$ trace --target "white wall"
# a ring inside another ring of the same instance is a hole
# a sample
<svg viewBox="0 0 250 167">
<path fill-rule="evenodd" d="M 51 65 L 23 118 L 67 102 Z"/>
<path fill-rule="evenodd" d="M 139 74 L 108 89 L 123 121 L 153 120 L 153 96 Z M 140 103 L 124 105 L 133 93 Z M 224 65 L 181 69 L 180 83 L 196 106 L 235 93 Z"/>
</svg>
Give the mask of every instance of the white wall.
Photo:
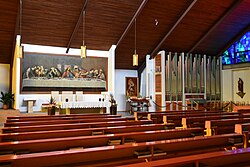
<svg viewBox="0 0 250 167">
<path fill-rule="evenodd" d="M 10 76 L 10 65 L 8 64 L 0 64 L 0 91 L 7 92 L 9 91 L 9 86 L 10 82 L 9 84 Z M 1 103 L 0 103 L 0 107 L 1 109 L 3 104 Z"/>
<path fill-rule="evenodd" d="M 142 97 L 146 97 L 146 73 L 147 75 L 146 71 L 146 67 L 141 74 L 140 90 L 140 94 Z"/>
<path fill-rule="evenodd" d="M 117 108 L 118 111 L 126 111 L 126 105 L 125 86 L 125 78 L 128 77 L 138 77 L 138 74 L 136 70 L 115 70 L 115 85 L 116 83 L 115 90 L 115 99 L 118 105 Z"/>
<path fill-rule="evenodd" d="M 234 69 L 222 70 L 222 90 L 223 94 L 222 97 L 223 101 L 236 101 L 243 102 L 241 101 L 250 102 L 250 68 L 248 67 L 249 68 Z M 243 80 L 244 84 L 243 92 L 246 93 L 244 97 L 242 98 L 236 94 L 238 91 L 238 81 L 240 77 Z"/>
<path fill-rule="evenodd" d="M 152 99 L 151 101 L 150 99 L 150 104 L 149 111 L 155 111 L 155 105 L 152 101 L 152 100 L 155 101 L 155 75 L 154 71 L 155 67 L 155 59 L 150 59 L 150 55 L 147 55 L 146 58 L 146 95 L 147 97 L 151 97 Z"/>
<path fill-rule="evenodd" d="M 116 45 L 112 45 L 109 51 L 109 56 L 108 60 L 109 58 L 108 69 L 108 92 L 109 92 L 113 94 L 114 94 L 115 86 L 115 53 Z"/>
</svg>

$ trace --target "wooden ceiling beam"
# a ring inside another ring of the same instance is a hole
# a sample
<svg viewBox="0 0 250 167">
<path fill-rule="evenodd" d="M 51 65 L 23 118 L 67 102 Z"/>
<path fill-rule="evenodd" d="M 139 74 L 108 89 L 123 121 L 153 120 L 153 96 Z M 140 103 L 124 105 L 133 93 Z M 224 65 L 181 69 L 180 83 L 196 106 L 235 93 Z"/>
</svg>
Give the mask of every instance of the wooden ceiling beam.
<svg viewBox="0 0 250 167">
<path fill-rule="evenodd" d="M 123 33 L 119 39 L 116 45 L 117 48 L 118 46 L 127 34 L 132 26 L 132 25 L 134 22 L 135 18 L 137 18 L 145 6 L 148 1 L 149 0 L 143 0 L 143 1 L 135 13 L 133 17 L 130 21 L 128 25 Z"/>
<path fill-rule="evenodd" d="M 211 32 L 213 32 L 222 21 L 229 15 L 238 7 L 243 0 L 237 0 L 236 2 L 232 4 L 232 5 L 225 13 L 221 18 L 220 16 L 220 19 L 206 32 L 198 42 L 196 42 L 196 44 L 187 52 L 189 53 L 194 51 L 205 39 L 209 36 Z"/>
<path fill-rule="evenodd" d="M 174 30 L 183 19 L 186 15 L 188 13 L 198 0 L 193 0 L 193 1 L 185 11 L 179 18 L 168 32 L 162 39 L 160 42 L 155 48 L 150 55 L 150 59 L 154 58 L 162 45 L 164 42 L 168 37 Z"/>
<path fill-rule="evenodd" d="M 71 45 L 71 43 L 74 37 L 80 26 L 80 24 L 82 21 L 82 16 L 84 11 L 85 11 L 87 4 L 88 0 L 86 0 L 83 6 L 77 22 L 71 35 L 67 46 L 66 53 L 68 53 Z M 80 46 L 79 47 L 80 49 Z"/>
<path fill-rule="evenodd" d="M 231 40 L 230 41 L 229 43 L 228 43 L 221 49 L 220 50 L 218 53 L 219 54 L 216 54 L 217 57 L 222 55 L 224 51 L 228 49 L 232 44 L 238 40 L 246 33 L 250 30 L 250 23 L 239 33 Z"/>
</svg>

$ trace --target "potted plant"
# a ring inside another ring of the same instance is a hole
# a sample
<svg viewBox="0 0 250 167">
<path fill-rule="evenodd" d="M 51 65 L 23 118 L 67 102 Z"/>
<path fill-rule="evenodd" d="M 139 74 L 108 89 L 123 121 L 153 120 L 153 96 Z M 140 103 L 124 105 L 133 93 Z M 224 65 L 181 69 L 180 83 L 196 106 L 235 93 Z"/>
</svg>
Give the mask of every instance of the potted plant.
<svg viewBox="0 0 250 167">
<path fill-rule="evenodd" d="M 14 94 L 13 94 L 10 92 L 5 92 L 7 93 L 1 92 L 1 95 L 0 102 L 3 103 L 3 109 L 8 110 L 6 109 L 10 108 L 14 101 Z"/>
<path fill-rule="evenodd" d="M 49 101 L 48 114 L 49 115 L 55 115 L 56 107 L 56 100 L 51 96 Z"/>
</svg>

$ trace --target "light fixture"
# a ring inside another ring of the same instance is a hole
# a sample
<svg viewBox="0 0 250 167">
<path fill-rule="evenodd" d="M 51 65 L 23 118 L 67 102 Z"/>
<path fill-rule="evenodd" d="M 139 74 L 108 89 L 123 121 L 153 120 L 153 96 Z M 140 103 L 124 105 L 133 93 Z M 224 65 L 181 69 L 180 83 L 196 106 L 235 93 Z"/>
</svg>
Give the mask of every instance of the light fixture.
<svg viewBox="0 0 250 167">
<path fill-rule="evenodd" d="M 155 20 L 155 25 L 156 27 L 159 23 L 159 22 L 156 18 Z"/>
<path fill-rule="evenodd" d="M 18 58 L 22 58 L 23 53 L 23 49 L 21 45 L 21 35 L 17 35 L 16 38 L 16 43 L 15 50 L 16 48 L 15 52 L 16 50 L 16 54 Z"/>
<path fill-rule="evenodd" d="M 19 35 L 16 36 L 16 44 L 15 48 L 16 50 L 16 54 L 18 58 L 22 58 L 23 54 L 22 53 L 23 49 L 21 45 L 21 27 L 22 19 L 21 21 L 22 17 L 22 0 L 20 0 L 19 13 Z"/>
<path fill-rule="evenodd" d="M 81 58 L 86 58 L 87 56 L 87 51 L 85 43 L 85 9 L 82 14 L 83 20 L 83 45 L 81 47 Z"/>
<path fill-rule="evenodd" d="M 133 55 L 133 66 L 138 66 L 138 54 L 136 52 L 136 17 L 135 19 L 135 51 Z"/>
</svg>

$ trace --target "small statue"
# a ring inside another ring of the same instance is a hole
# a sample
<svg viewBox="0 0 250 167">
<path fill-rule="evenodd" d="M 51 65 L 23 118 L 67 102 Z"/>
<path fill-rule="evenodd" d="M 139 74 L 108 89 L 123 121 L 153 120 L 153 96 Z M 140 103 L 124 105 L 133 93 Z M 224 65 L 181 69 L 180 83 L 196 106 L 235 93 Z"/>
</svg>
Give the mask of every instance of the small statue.
<svg viewBox="0 0 250 167">
<path fill-rule="evenodd" d="M 242 79 L 240 78 L 239 77 L 238 84 L 238 92 L 236 94 L 240 96 L 242 99 L 246 93 L 243 92 L 243 87 L 244 83 Z"/>
<path fill-rule="evenodd" d="M 240 77 L 238 81 L 238 90 L 239 92 L 243 92 L 243 81 Z"/>
<path fill-rule="evenodd" d="M 116 105 L 116 101 L 113 96 L 114 95 L 110 94 L 110 101 L 112 106 L 115 105 Z"/>
</svg>

